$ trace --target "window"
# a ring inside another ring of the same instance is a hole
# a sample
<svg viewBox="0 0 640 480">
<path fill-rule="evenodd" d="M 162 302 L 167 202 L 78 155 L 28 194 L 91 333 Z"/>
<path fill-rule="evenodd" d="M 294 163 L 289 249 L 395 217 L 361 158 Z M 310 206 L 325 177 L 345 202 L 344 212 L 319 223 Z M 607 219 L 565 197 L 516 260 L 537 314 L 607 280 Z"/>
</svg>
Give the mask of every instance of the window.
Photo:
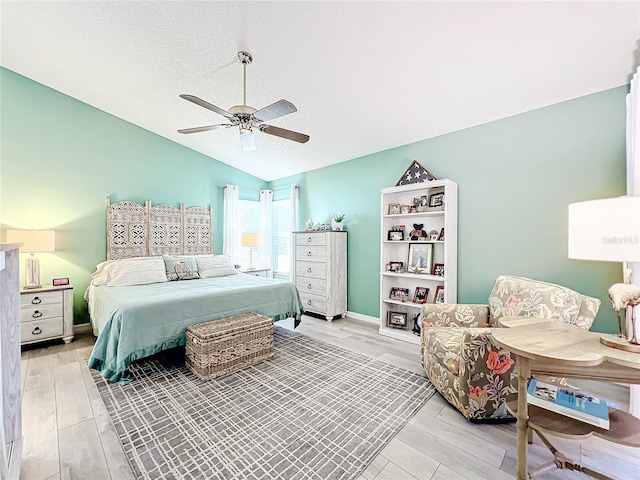
<svg viewBox="0 0 640 480">
<path fill-rule="evenodd" d="M 273 271 L 279 273 L 286 274 L 290 274 L 290 241 L 291 237 L 290 218 L 291 199 L 284 199 L 282 200 L 274 200 L 272 203 L 272 228 L 273 236 L 272 245 L 273 249 L 272 256 L 273 260 L 272 265 Z"/>
</svg>

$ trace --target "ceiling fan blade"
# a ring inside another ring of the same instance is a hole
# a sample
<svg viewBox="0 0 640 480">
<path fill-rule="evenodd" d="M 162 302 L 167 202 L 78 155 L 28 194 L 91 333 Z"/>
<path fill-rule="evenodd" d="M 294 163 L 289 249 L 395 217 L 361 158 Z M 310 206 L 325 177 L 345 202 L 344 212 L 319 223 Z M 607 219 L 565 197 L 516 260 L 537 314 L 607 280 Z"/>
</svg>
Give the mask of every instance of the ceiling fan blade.
<svg viewBox="0 0 640 480">
<path fill-rule="evenodd" d="M 230 119 L 234 119 L 234 115 L 224 110 L 201 99 L 192 95 L 186 94 L 180 94 L 179 96 L 184 99 L 196 104 L 200 106 L 215 112 Z"/>
<path fill-rule="evenodd" d="M 243 151 L 250 151 L 256 149 L 255 142 L 252 131 L 249 129 L 240 129 L 240 138 Z"/>
<path fill-rule="evenodd" d="M 269 125 L 264 124 L 259 126 L 260 131 L 265 133 L 283 138 L 301 143 L 306 143 L 310 138 L 308 135 L 285 129 Z"/>
<path fill-rule="evenodd" d="M 187 134 L 196 133 L 226 128 L 233 126 L 230 124 L 217 124 L 213 125 L 198 127 L 183 129 L 178 130 L 178 133 Z"/>
<path fill-rule="evenodd" d="M 296 112 L 297 110 L 295 106 L 287 100 L 282 99 L 278 101 L 255 112 L 254 111 L 253 117 L 263 122 L 267 121 L 289 114 Z"/>
</svg>

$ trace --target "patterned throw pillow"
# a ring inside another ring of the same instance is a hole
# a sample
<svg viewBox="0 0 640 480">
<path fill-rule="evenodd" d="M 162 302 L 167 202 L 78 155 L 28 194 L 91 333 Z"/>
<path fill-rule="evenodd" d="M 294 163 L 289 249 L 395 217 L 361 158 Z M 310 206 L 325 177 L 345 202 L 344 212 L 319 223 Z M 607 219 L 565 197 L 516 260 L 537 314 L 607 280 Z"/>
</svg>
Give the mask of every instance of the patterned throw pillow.
<svg viewBox="0 0 640 480">
<path fill-rule="evenodd" d="M 165 265 L 167 279 L 170 281 L 181 280 L 197 279 L 201 278 L 198 272 L 196 259 L 192 257 L 181 257 L 163 256 L 163 258 Z"/>
</svg>

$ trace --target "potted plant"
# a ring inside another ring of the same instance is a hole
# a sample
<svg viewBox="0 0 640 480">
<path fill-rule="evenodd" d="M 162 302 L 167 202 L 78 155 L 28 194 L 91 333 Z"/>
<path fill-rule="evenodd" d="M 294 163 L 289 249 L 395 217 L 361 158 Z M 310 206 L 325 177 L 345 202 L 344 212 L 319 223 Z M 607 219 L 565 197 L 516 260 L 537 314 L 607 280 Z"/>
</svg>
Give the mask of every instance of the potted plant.
<svg viewBox="0 0 640 480">
<path fill-rule="evenodd" d="M 342 231 L 343 229 L 343 221 L 346 215 L 342 214 L 338 214 L 340 215 L 332 215 L 331 218 L 331 224 L 332 230 L 337 231 Z"/>
</svg>

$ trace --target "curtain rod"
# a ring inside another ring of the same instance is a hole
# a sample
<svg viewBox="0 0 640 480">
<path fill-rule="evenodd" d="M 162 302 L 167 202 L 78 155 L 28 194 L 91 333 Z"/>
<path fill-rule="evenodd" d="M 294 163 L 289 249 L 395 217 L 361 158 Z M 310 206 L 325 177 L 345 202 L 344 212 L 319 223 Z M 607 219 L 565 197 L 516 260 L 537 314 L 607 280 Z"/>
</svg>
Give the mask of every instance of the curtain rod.
<svg viewBox="0 0 640 480">
<path fill-rule="evenodd" d="M 260 190 L 250 189 L 242 187 L 237 187 L 241 190 L 248 192 L 260 193 Z M 274 192 L 279 191 L 283 191 L 290 190 L 290 187 L 282 187 L 284 188 L 274 189 L 262 189 L 265 190 L 270 190 Z M 217 187 L 222 189 L 226 188 L 227 185 L 216 185 L 219 186 Z M 299 184 L 295 186 L 299 187 Z"/>
</svg>

